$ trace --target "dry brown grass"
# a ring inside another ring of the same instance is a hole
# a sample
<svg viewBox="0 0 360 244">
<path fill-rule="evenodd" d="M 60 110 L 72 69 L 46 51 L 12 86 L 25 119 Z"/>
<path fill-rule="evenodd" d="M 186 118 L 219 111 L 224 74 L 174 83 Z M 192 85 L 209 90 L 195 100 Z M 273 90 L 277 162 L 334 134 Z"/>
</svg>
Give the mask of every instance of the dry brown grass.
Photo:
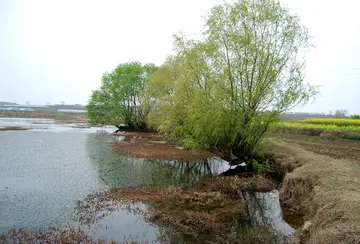
<svg viewBox="0 0 360 244">
<path fill-rule="evenodd" d="M 208 232 L 219 233 L 231 227 L 231 219 L 244 215 L 244 205 L 238 198 L 216 192 L 203 192 L 195 190 L 183 190 L 177 187 L 142 186 L 144 187 L 127 187 L 111 189 L 111 190 L 90 196 L 78 203 L 78 207 L 82 216 L 80 220 L 92 223 L 98 221 L 92 218 L 102 218 L 95 213 L 112 209 L 114 205 L 121 203 L 125 204 L 125 208 L 135 213 L 143 214 L 149 221 L 165 225 L 180 233 L 188 235 L 197 235 Z M 137 202 L 144 202 L 152 204 L 149 213 L 137 208 L 134 209 L 131 204 Z"/>
<path fill-rule="evenodd" d="M 125 136 L 126 140 L 124 141 L 116 142 L 115 146 L 119 152 L 123 155 L 141 158 L 152 158 L 170 160 L 181 160 L 187 162 L 191 162 L 216 156 L 210 152 L 199 150 L 184 150 L 178 147 L 173 143 L 165 142 L 160 135 L 156 133 L 142 132 L 126 132 L 124 133 L 120 133 L 121 136 Z"/>
<path fill-rule="evenodd" d="M 97 221 L 118 208 L 126 210 L 136 214 L 141 214 L 148 221 L 181 234 L 186 238 L 186 243 L 276 243 L 275 238 L 266 228 L 248 226 L 244 227 L 238 224 L 247 219 L 245 206 L 243 202 L 239 199 L 237 189 L 265 189 L 269 190 L 274 187 L 274 183 L 264 178 L 258 177 L 242 179 L 237 177 L 218 177 L 211 181 L 206 181 L 200 184 L 195 189 L 185 190 L 172 186 L 163 187 L 159 186 L 125 187 L 112 189 L 98 194 L 90 195 L 82 201 L 78 202 L 80 221 L 87 223 L 93 223 Z M 133 204 L 138 202 L 143 203 L 150 203 L 150 208 L 145 210 Z M 236 233 L 229 231 L 237 227 Z M 256 188 L 256 182 L 261 182 Z"/>
<path fill-rule="evenodd" d="M 23 229 L 16 229 L 10 230 L 7 235 L 0 235 L 0 244 L 18 243 L 21 244 L 29 243 L 33 244 L 34 243 L 45 244 L 49 243 L 54 244 L 70 244 L 79 243 L 89 244 L 93 243 L 102 244 L 108 243 L 110 244 L 114 244 L 115 242 L 100 240 L 102 239 L 95 240 L 90 237 L 83 231 L 79 229 L 67 228 L 62 230 L 46 229 L 29 230 Z M 132 243 L 124 241 L 123 243 Z"/>
<path fill-rule="evenodd" d="M 243 178 L 235 176 L 233 177 L 224 177 L 220 176 L 212 179 L 205 179 L 199 183 L 199 188 L 203 191 L 211 192 L 212 191 L 219 191 L 225 194 L 237 194 L 238 190 L 245 191 L 269 192 L 277 187 L 277 182 L 270 179 L 259 176 L 255 176 L 247 178 Z"/>
<path fill-rule="evenodd" d="M 19 127 L 7 127 L 3 128 L 0 128 L 0 131 L 14 131 L 25 130 L 29 130 L 27 128 Z"/>
<path fill-rule="evenodd" d="M 306 150 L 299 145 L 284 143 L 278 143 L 274 150 L 274 155 L 280 165 L 293 165 L 295 169 L 286 175 L 280 192 L 283 204 L 286 208 L 293 209 L 295 212 L 302 213 L 303 221 L 311 221 L 310 227 L 304 231 L 300 231 L 294 240 L 294 243 L 360 243 L 360 193 L 358 189 L 360 182 L 360 165 L 358 161 L 342 159 L 341 160 L 318 154 Z"/>
</svg>

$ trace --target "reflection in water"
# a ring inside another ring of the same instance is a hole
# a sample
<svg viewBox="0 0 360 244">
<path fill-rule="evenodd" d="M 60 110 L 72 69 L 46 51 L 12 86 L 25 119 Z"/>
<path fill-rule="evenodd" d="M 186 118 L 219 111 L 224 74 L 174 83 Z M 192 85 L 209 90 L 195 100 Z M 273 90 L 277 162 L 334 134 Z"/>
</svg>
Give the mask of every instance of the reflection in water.
<svg viewBox="0 0 360 244">
<path fill-rule="evenodd" d="M 273 191 L 265 193 L 257 192 L 252 193 L 248 192 L 239 192 L 240 198 L 246 201 L 249 216 L 251 217 L 251 224 L 257 226 L 270 226 L 270 228 L 278 237 L 280 241 L 284 242 L 288 239 L 295 234 L 295 230 L 288 224 L 284 220 L 282 216 L 282 210 L 280 204 L 279 197 L 279 193 L 277 190 L 273 190 Z"/>
<path fill-rule="evenodd" d="M 223 171 L 228 168 L 228 163 L 220 159 L 214 158 L 202 160 L 196 163 L 189 163 L 176 160 L 142 159 L 120 155 L 107 144 L 113 141 L 108 135 L 99 133 L 97 134 L 89 134 L 87 146 L 91 161 L 97 170 L 102 181 L 110 188 L 125 186 L 154 185 L 171 185 L 192 186 L 202 178 L 210 177 Z"/>
</svg>

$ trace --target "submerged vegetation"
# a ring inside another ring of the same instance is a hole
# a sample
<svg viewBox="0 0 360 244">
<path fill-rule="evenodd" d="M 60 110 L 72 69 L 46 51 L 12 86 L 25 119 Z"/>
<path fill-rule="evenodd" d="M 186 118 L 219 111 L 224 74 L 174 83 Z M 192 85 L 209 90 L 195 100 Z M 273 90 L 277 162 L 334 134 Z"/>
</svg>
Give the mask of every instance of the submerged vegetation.
<svg viewBox="0 0 360 244">
<path fill-rule="evenodd" d="M 255 243 L 259 242 L 272 243 L 276 243 L 276 236 L 265 227 L 259 227 L 251 226 L 248 222 L 245 203 L 239 200 L 238 189 L 249 190 L 255 190 L 255 181 L 262 182 L 261 190 L 266 191 L 271 190 L 274 186 L 272 182 L 264 178 L 250 178 L 245 181 L 237 177 L 218 177 L 212 180 L 202 181 L 196 188 L 185 190 L 178 187 L 170 186 L 154 186 L 126 187 L 116 188 L 96 194 L 90 195 L 83 200 L 78 202 L 78 208 L 80 215 L 80 220 L 86 223 L 91 223 L 96 222 L 105 217 L 109 211 L 118 208 L 126 209 L 130 212 L 143 215 L 148 222 L 155 223 L 161 227 L 169 228 L 179 234 L 186 237 L 186 243 Z M 147 203 L 151 205 L 147 211 L 138 207 L 137 203 Z M 252 229 L 257 230 L 257 234 L 249 233 Z M 246 229 L 242 227 L 248 225 Z"/>
</svg>

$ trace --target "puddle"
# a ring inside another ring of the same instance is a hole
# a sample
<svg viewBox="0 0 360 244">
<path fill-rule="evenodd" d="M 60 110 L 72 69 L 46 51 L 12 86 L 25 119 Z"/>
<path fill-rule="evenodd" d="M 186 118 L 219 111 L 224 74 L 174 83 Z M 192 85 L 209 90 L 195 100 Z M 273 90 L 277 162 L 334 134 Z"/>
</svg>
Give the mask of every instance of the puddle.
<svg viewBox="0 0 360 244">
<path fill-rule="evenodd" d="M 144 217 L 139 214 L 135 214 L 129 210 L 125 210 L 125 208 L 130 208 L 134 210 L 132 211 L 147 212 L 149 205 L 142 203 L 137 203 L 124 206 L 118 206 L 112 209 L 111 213 L 101 212 L 97 213 L 98 217 L 100 217 L 100 221 L 92 225 L 91 226 L 88 231 L 90 232 L 93 239 L 99 239 L 107 241 L 118 240 L 125 240 L 132 244 L 134 242 L 139 243 L 154 243 L 158 240 L 160 233 L 159 229 L 155 226 L 146 221 Z M 105 215 L 103 218 L 99 215 Z"/>
</svg>

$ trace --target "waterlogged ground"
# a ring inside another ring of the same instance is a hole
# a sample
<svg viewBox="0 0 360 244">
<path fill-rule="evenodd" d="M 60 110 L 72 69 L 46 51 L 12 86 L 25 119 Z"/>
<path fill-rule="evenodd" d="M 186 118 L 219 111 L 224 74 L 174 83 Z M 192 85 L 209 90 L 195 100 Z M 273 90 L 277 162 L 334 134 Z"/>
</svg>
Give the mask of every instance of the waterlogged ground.
<svg viewBox="0 0 360 244">
<path fill-rule="evenodd" d="M 162 188 L 170 185 L 182 189 L 191 189 L 202 179 L 207 179 L 230 168 L 226 162 L 216 158 L 205 159 L 190 163 L 176 160 L 142 159 L 120 155 L 114 144 L 123 138 L 109 134 L 115 128 L 94 128 L 82 123 L 60 123 L 47 119 L 14 119 L 0 118 L 0 128 L 16 127 L 28 130 L 0 130 L 0 236 L 11 230 L 18 240 L 25 242 L 38 236 L 51 242 L 63 230 L 72 230 L 68 238 L 70 243 L 83 237 L 108 241 L 114 240 L 120 242 L 128 241 L 153 243 L 158 242 L 166 243 L 173 242 L 196 242 L 200 241 L 184 235 L 180 235 L 165 226 L 158 226 L 148 219 L 150 210 L 158 211 L 161 220 L 172 215 L 161 217 L 162 205 L 171 196 L 175 203 L 186 201 L 181 206 L 188 203 L 188 198 L 192 201 L 202 201 L 197 192 L 190 192 L 183 198 L 181 191 Z M 277 191 L 258 195 L 240 194 L 239 201 L 228 199 L 229 210 L 234 211 L 235 215 L 244 211 L 240 208 L 235 210 L 231 207 L 241 203 L 241 198 L 248 203 L 247 209 L 252 221 L 245 221 L 240 218 L 234 218 L 230 224 L 229 235 L 239 240 L 237 236 L 246 237 L 249 244 L 255 240 L 267 240 L 266 244 L 282 242 L 284 236 L 292 235 L 294 230 L 283 221 Z M 202 221 L 207 215 L 201 207 L 196 216 L 197 211 L 186 221 Z M 209 196 L 215 208 L 226 201 L 222 201 L 216 193 L 209 191 Z M 107 202 L 98 196 L 108 196 L 113 200 L 112 189 L 117 194 L 116 198 L 132 200 L 125 203 L 121 201 Z M 137 194 L 136 190 L 145 189 L 140 186 L 149 186 L 153 194 L 148 196 Z M 156 205 L 145 204 L 141 199 L 156 200 Z M 157 196 L 154 187 L 160 187 L 159 194 L 162 190 L 169 193 Z M 257 199 L 262 200 L 264 208 L 258 205 Z M 21 229 L 27 229 L 31 233 L 18 232 Z M 127 196 L 119 194 L 123 188 Z M 268 235 L 271 229 L 272 234 L 264 239 L 263 235 Z M 274 237 L 279 234 L 281 238 Z M 218 241 L 212 237 L 212 241 Z M 219 219 L 223 216 L 218 214 Z"/>
</svg>

